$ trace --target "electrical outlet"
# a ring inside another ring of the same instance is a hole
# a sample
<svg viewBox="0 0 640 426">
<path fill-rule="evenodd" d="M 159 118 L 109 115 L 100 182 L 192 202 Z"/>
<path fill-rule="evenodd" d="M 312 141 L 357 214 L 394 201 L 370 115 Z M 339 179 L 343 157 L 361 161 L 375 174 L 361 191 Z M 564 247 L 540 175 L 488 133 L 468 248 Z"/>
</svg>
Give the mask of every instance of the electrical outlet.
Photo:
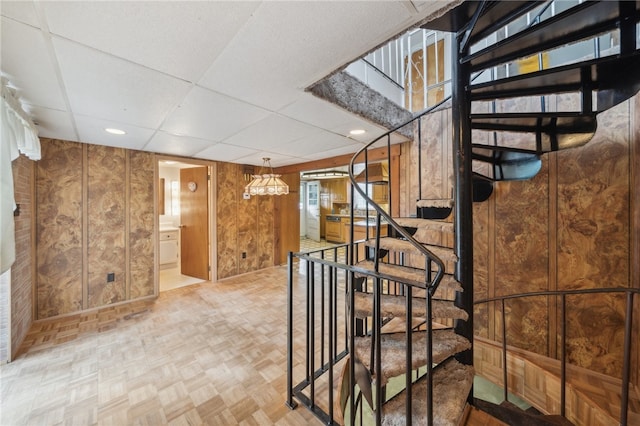
<svg viewBox="0 0 640 426">
<path fill-rule="evenodd" d="M 114 282 L 115 280 L 115 273 L 112 272 L 107 274 L 107 282 Z"/>
<path fill-rule="evenodd" d="M 242 259 L 246 259 L 247 254 L 246 252 L 242 252 Z"/>
</svg>

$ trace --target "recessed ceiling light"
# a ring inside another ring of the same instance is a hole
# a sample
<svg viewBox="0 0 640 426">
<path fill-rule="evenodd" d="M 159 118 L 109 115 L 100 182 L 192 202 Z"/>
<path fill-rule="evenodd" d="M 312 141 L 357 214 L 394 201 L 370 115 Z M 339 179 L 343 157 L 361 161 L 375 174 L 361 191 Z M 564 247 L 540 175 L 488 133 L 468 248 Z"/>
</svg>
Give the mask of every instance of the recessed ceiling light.
<svg viewBox="0 0 640 426">
<path fill-rule="evenodd" d="M 355 130 L 351 130 L 350 133 L 352 135 L 360 135 L 365 133 L 365 130 L 363 129 L 353 129 Z"/>
<path fill-rule="evenodd" d="M 126 134 L 126 132 L 122 130 L 114 128 L 105 128 L 105 131 L 112 134 L 117 135 L 122 135 Z"/>
</svg>

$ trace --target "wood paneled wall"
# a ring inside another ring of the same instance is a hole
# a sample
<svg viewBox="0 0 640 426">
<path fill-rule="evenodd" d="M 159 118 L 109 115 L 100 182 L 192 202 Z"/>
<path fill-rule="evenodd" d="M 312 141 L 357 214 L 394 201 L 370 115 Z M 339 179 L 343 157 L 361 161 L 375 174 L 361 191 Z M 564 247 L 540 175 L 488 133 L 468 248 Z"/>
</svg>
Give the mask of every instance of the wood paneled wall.
<svg viewBox="0 0 640 426">
<path fill-rule="evenodd" d="M 474 204 L 474 275 L 475 299 L 542 290 L 571 289 L 602 287 L 639 287 L 640 265 L 640 184 L 640 138 L 637 117 L 640 111 L 640 94 L 636 97 L 598 116 L 598 131 L 592 140 L 582 147 L 544 155 L 541 172 L 531 180 L 497 183 L 493 194 L 487 202 Z M 624 296 L 568 297 L 567 304 L 567 351 L 571 363 L 616 377 L 621 375 L 623 340 Z M 507 303 L 507 340 L 510 345 L 553 357 L 560 352 L 559 302 L 544 296 Z M 450 157 L 451 145 L 450 124 L 450 110 L 436 112 L 423 119 L 423 166 L 423 198 L 447 197 L 452 186 Z M 499 306 L 481 306 L 476 309 L 474 323 L 477 335 L 501 341 L 502 326 Z M 640 323 L 636 320 L 634 331 L 634 357 L 633 380 L 638 383 Z M 407 200 L 417 199 L 418 188 L 417 183 L 406 185 Z M 417 177 L 417 160 L 412 158 L 408 175 Z M 565 100 L 553 96 L 550 107 L 559 107 Z M 640 304 L 636 299 L 636 314 Z"/>
<path fill-rule="evenodd" d="M 42 158 L 36 165 L 36 209 L 37 219 L 36 242 L 37 264 L 37 319 L 67 314 L 155 294 L 155 278 L 153 268 L 155 252 L 154 219 L 155 215 L 154 190 L 154 154 L 109 147 L 42 138 Z M 107 282 L 108 273 L 114 273 L 115 281 Z"/>
<path fill-rule="evenodd" d="M 35 245 L 33 228 L 35 223 L 33 182 L 34 178 L 35 162 L 21 154 L 12 164 L 14 183 L 14 195 L 16 203 L 19 207 L 19 216 L 14 216 L 15 230 L 16 259 L 11 268 L 11 286 L 6 293 L 3 289 L 3 294 L 11 292 L 10 304 L 11 346 L 9 355 L 12 360 L 28 332 L 33 320 L 34 305 L 33 300 L 33 290 L 35 259 Z M 3 302 L 1 306 L 8 306 Z"/>
<path fill-rule="evenodd" d="M 300 184 L 300 177 L 285 175 L 281 178 L 289 185 L 290 194 L 277 196 L 255 196 L 245 201 L 242 195 L 248 182 L 244 180 L 245 166 L 231 163 L 217 163 L 216 190 L 217 203 L 216 212 L 218 279 L 225 278 L 270 267 L 279 263 L 279 250 L 288 248 L 291 243 L 289 236 L 295 234 L 298 246 L 292 250 L 297 251 L 300 243 L 298 228 L 293 229 L 295 223 L 288 223 L 284 228 L 280 225 L 282 216 L 287 217 L 291 214 L 291 203 L 285 201 L 295 199 L 294 209 L 299 221 L 298 204 L 298 188 Z"/>
</svg>

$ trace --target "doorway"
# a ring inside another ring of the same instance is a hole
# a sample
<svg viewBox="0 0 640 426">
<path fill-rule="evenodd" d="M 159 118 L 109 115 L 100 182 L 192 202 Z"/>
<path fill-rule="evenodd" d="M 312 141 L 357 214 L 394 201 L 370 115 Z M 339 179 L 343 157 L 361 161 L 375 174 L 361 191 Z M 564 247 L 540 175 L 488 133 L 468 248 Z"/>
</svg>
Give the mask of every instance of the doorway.
<svg viewBox="0 0 640 426">
<path fill-rule="evenodd" d="M 308 181 L 306 184 L 306 205 L 305 212 L 306 234 L 307 238 L 317 242 L 320 242 L 320 207 L 319 203 L 320 189 L 320 181 Z"/>
<path fill-rule="evenodd" d="M 211 276 L 210 227 L 212 206 L 209 182 L 211 171 L 208 165 L 161 159 L 158 164 L 159 186 L 158 220 L 159 280 L 159 291 L 165 291 L 210 280 Z"/>
</svg>

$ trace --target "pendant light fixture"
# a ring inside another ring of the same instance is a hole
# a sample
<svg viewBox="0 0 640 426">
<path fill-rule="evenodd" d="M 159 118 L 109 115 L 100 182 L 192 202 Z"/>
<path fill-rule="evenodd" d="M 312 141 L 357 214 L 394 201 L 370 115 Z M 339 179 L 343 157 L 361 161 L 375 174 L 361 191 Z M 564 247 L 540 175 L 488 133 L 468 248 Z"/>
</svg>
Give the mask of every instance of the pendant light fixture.
<svg viewBox="0 0 640 426">
<path fill-rule="evenodd" d="M 252 180 L 245 188 L 245 192 L 251 195 L 281 195 L 289 193 L 289 187 L 280 177 L 281 175 L 273 173 L 273 169 L 270 163 L 270 158 L 263 158 L 263 164 L 258 175 L 252 175 Z"/>
</svg>

